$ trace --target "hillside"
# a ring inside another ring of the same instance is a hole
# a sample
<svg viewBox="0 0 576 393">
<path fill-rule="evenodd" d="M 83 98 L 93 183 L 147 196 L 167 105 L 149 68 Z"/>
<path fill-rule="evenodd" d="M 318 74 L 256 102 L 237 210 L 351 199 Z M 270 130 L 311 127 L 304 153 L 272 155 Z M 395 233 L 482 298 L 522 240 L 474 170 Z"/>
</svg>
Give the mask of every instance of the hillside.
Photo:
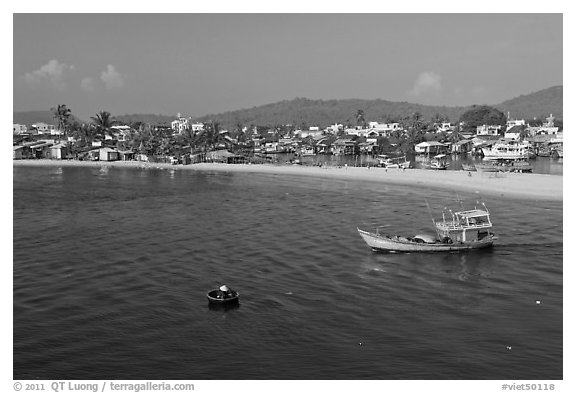
<svg viewBox="0 0 576 393">
<path fill-rule="evenodd" d="M 140 122 L 152 124 L 169 124 L 176 119 L 176 115 L 149 114 L 126 114 L 114 116 L 114 120 L 125 123 L 129 123 Z"/>
<path fill-rule="evenodd" d="M 436 114 L 446 115 L 451 122 L 456 122 L 470 107 L 429 106 L 405 102 L 395 102 L 378 99 L 374 100 L 351 99 L 333 100 L 314 100 L 303 98 L 297 98 L 251 108 L 202 116 L 194 120 L 204 122 L 212 120 L 227 128 L 234 128 L 239 124 L 246 126 L 254 125 L 269 126 L 285 124 L 292 124 L 296 126 L 327 126 L 336 122 L 344 124 L 356 124 L 355 114 L 360 110 L 364 111 L 365 119 L 369 121 L 394 121 L 417 112 L 421 114 L 424 120 L 429 120 Z M 557 86 L 517 97 L 492 106 L 505 113 L 510 112 L 511 118 L 529 120 L 535 117 L 544 118 L 551 113 L 558 119 L 563 119 L 563 86 Z M 126 123 L 138 121 L 154 124 L 166 124 L 174 120 L 176 116 L 149 114 L 113 115 L 116 119 Z M 14 112 L 14 123 L 30 125 L 36 122 L 54 123 L 51 111 L 35 111 L 33 112 Z"/>
<path fill-rule="evenodd" d="M 355 126 L 356 122 L 355 114 L 359 110 L 363 110 L 366 121 L 396 121 L 415 112 L 419 112 L 425 119 L 429 119 L 437 113 L 445 115 L 452 119 L 457 119 L 468 108 L 462 107 L 428 106 L 404 102 L 393 102 L 379 99 L 375 100 L 350 99 L 338 100 L 312 100 L 304 98 L 297 98 L 290 101 L 283 101 L 253 108 L 203 116 L 196 119 L 203 122 L 210 120 L 218 122 L 228 127 L 238 124 L 248 125 L 252 124 L 265 125 L 291 124 L 297 126 L 327 126 L 336 122 L 343 124 L 349 123 Z"/>
<path fill-rule="evenodd" d="M 203 116 L 197 119 L 202 122 L 210 120 L 219 122 L 226 127 L 234 127 L 238 124 L 248 125 L 252 124 L 261 125 L 292 124 L 297 126 L 306 125 L 328 126 L 334 122 L 356 124 L 355 114 L 359 110 L 363 110 L 367 121 L 394 121 L 418 112 L 422 115 L 424 120 L 429 120 L 436 114 L 446 115 L 451 122 L 457 122 L 463 113 L 470 109 L 470 106 L 454 107 L 421 105 L 405 102 L 394 102 L 383 100 L 367 100 L 355 99 L 333 100 L 312 100 L 304 98 L 297 98 L 290 101 L 283 101 L 253 108 Z M 535 117 L 543 118 L 552 113 L 558 119 L 563 119 L 563 86 L 556 86 L 543 90 L 514 98 L 493 106 L 505 114 L 509 111 L 512 118 L 529 120 Z"/>
<path fill-rule="evenodd" d="M 556 86 L 525 95 L 520 96 L 504 102 L 495 106 L 504 113 L 510 112 L 511 119 L 524 119 L 529 120 L 535 117 L 544 118 L 552 114 L 558 119 L 563 119 L 563 86 Z"/>
</svg>

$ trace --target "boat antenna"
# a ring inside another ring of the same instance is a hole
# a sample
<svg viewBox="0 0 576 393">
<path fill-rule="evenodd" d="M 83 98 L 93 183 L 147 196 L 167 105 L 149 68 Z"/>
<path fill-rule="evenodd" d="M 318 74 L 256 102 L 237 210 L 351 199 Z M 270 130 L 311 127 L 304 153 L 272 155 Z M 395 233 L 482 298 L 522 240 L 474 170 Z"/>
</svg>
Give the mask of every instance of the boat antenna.
<svg viewBox="0 0 576 393">
<path fill-rule="evenodd" d="M 434 223 L 435 226 L 435 221 L 431 211 L 431 209 L 427 200 L 426 198 L 425 200 L 427 207 L 429 213 L 433 223 Z"/>
<path fill-rule="evenodd" d="M 462 200 L 459 195 L 458 193 L 457 195 L 457 201 L 459 202 L 461 210 L 464 210 Z"/>
</svg>

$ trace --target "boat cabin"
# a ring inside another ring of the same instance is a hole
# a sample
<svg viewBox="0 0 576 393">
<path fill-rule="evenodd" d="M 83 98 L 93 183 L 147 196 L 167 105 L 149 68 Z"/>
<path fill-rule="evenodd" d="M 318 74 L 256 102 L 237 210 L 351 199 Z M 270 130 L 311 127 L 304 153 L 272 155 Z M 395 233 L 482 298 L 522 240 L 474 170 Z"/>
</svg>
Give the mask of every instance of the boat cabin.
<svg viewBox="0 0 576 393">
<path fill-rule="evenodd" d="M 490 235 L 489 229 L 492 225 L 489 212 L 484 210 L 476 209 L 464 211 L 456 212 L 452 214 L 452 220 L 447 220 L 444 216 L 442 222 L 437 222 L 436 227 L 438 235 L 441 240 L 448 238 L 453 242 L 462 242 L 479 241 Z"/>
</svg>

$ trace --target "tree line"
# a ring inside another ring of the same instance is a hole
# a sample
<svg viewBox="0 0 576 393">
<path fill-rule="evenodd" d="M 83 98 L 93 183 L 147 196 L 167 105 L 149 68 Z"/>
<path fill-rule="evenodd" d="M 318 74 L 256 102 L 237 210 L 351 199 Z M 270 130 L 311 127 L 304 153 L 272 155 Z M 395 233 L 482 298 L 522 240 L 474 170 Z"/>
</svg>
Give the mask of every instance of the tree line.
<svg viewBox="0 0 576 393">
<path fill-rule="evenodd" d="M 251 142 L 245 131 L 246 126 L 239 122 L 228 130 L 223 130 L 220 123 L 208 120 L 204 124 L 204 129 L 198 132 L 188 129 L 176 136 L 168 126 L 160 126 L 138 121 L 129 122 L 130 130 L 125 140 L 118 142 L 118 148 L 130 150 L 149 155 L 167 155 L 181 148 L 189 147 L 198 151 L 205 152 L 223 145 L 231 149 L 230 139 L 237 140 L 241 145 Z M 448 116 L 436 112 L 429 120 L 425 120 L 421 112 L 415 112 L 408 116 L 386 118 L 386 123 L 399 123 L 402 130 L 394 132 L 388 137 L 378 137 L 378 146 L 380 151 L 396 148 L 406 152 L 412 150 L 414 145 L 427 140 L 434 140 L 454 142 L 461 140 L 463 133 L 475 133 L 477 125 L 501 125 L 505 130 L 506 116 L 496 108 L 484 106 L 473 106 L 461 115 L 453 131 L 449 133 L 436 133 L 437 125 L 448 122 Z M 89 123 L 82 123 L 73 117 L 71 109 L 62 104 L 51 109 L 58 128 L 64 136 L 64 140 L 68 142 L 68 136 L 72 136 L 75 142 L 69 143 L 73 153 L 81 151 L 97 140 L 103 141 L 114 133 L 113 126 L 119 124 L 108 111 L 101 111 L 91 117 Z M 292 136 L 297 128 L 306 127 L 306 124 L 295 125 L 291 124 L 260 125 L 250 124 L 248 130 L 256 128 L 277 141 L 282 136 Z M 368 127 L 364 109 L 359 109 L 350 116 L 356 125 L 362 128 Z M 344 127 L 353 127 L 353 121 L 347 121 Z M 341 138 L 345 132 L 341 130 L 336 136 Z"/>
</svg>

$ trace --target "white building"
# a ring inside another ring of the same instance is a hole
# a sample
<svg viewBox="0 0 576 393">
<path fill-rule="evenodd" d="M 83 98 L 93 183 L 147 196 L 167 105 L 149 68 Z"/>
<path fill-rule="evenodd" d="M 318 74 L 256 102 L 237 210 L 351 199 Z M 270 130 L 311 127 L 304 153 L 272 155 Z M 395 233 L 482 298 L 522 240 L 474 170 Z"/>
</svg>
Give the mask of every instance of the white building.
<svg viewBox="0 0 576 393">
<path fill-rule="evenodd" d="M 353 128 L 346 128 L 344 131 L 346 135 L 363 136 L 365 137 L 371 130 L 368 128 L 362 128 L 361 126 L 357 126 Z"/>
<path fill-rule="evenodd" d="M 550 115 L 547 119 L 546 117 L 546 122 L 541 125 L 543 126 L 537 127 L 532 127 L 530 131 L 535 135 L 544 135 L 542 134 L 551 135 L 555 135 L 559 132 L 559 127 L 555 127 L 554 125 L 554 121 L 555 119 L 551 113 Z"/>
<path fill-rule="evenodd" d="M 37 131 L 39 135 L 49 134 L 50 135 L 58 135 L 62 133 L 58 130 L 57 131 L 55 125 L 51 125 L 41 122 L 33 124 L 32 125 L 32 129 L 33 127 Z"/>
<path fill-rule="evenodd" d="M 13 134 L 17 135 L 19 134 L 26 133 L 28 132 L 27 127 L 26 125 L 22 124 L 13 124 Z"/>
<path fill-rule="evenodd" d="M 299 131 L 299 135 L 301 138 L 305 138 L 309 136 L 316 137 L 322 136 L 323 135 L 323 131 L 318 128 L 320 127 L 309 127 L 311 128 L 315 128 L 315 130 L 297 130 L 295 133 Z"/>
<path fill-rule="evenodd" d="M 499 135 L 502 127 L 501 125 L 483 125 L 481 126 L 477 126 L 476 135 Z"/>
<path fill-rule="evenodd" d="M 343 125 L 341 124 L 336 123 L 332 125 L 331 125 L 326 128 L 326 132 L 332 134 L 336 134 L 341 130 L 343 129 Z"/>
<path fill-rule="evenodd" d="M 190 128 L 190 120 L 189 118 L 185 118 L 180 115 L 180 113 L 178 113 L 178 119 L 175 120 L 171 122 L 171 127 L 176 133 L 181 134 L 186 130 Z"/>
<path fill-rule="evenodd" d="M 117 125 L 111 127 L 115 136 L 118 141 L 124 141 L 128 140 L 130 135 L 132 131 L 132 127 L 125 125 Z"/>
<path fill-rule="evenodd" d="M 369 122 L 368 127 L 368 132 L 373 132 L 373 131 L 377 132 L 379 136 L 388 137 L 392 132 L 397 131 L 402 131 L 403 129 L 399 123 L 387 123 Z"/>
<path fill-rule="evenodd" d="M 438 131 L 436 132 L 449 132 L 454 130 L 455 128 L 456 127 L 450 124 L 452 123 L 448 122 L 443 123 L 437 124 L 436 130 Z"/>
<path fill-rule="evenodd" d="M 204 130 L 204 124 L 202 123 L 192 123 L 194 124 L 190 124 L 190 127 L 194 134 L 200 131 Z"/>
</svg>

